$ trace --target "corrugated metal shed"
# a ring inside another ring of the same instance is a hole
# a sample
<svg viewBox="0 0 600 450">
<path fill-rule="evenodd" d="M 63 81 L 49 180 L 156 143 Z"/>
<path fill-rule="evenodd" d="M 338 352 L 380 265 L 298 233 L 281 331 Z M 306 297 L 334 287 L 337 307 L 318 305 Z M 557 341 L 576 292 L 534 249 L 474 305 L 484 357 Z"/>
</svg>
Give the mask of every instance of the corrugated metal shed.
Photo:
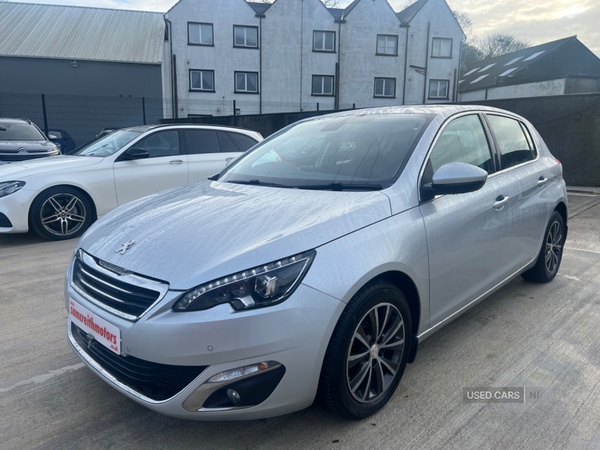
<svg viewBox="0 0 600 450">
<path fill-rule="evenodd" d="M 494 87 L 500 82 L 509 82 L 515 78 L 521 78 L 520 76 L 528 66 L 538 61 L 538 58 L 544 58 L 550 53 L 562 45 L 570 41 L 576 40 L 577 36 L 573 36 L 543 44 L 474 63 L 470 65 L 463 71 L 459 85 L 461 92 L 479 90 Z M 556 73 L 547 75 L 555 75 L 559 73 L 563 75 L 569 72 L 569 67 L 556 67 Z"/>
<path fill-rule="evenodd" d="M 0 56 L 84 60 L 158 64 L 162 62 L 164 38 L 164 21 L 162 13 L 81 7 L 5 2 L 0 2 Z"/>
</svg>

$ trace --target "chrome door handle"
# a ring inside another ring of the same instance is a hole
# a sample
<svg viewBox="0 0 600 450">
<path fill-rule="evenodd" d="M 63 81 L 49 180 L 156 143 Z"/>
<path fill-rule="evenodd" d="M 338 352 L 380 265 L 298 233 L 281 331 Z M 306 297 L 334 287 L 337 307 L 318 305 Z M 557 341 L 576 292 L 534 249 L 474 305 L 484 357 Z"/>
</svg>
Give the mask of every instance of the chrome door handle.
<svg viewBox="0 0 600 450">
<path fill-rule="evenodd" d="M 502 196 L 502 195 L 497 197 L 495 202 L 493 205 L 493 207 L 494 209 L 499 211 L 503 209 L 506 203 L 509 199 L 509 197 L 507 196 Z"/>
<path fill-rule="evenodd" d="M 183 160 L 171 160 L 169 163 L 169 164 L 174 165 L 179 165 L 183 163 Z"/>
<path fill-rule="evenodd" d="M 233 160 L 235 158 L 233 157 L 228 157 L 230 158 L 226 158 L 226 163 L 227 163 Z"/>
<path fill-rule="evenodd" d="M 548 180 L 549 179 L 543 176 L 542 176 L 538 179 L 537 184 L 537 186 L 540 187 L 542 187 Z"/>
</svg>

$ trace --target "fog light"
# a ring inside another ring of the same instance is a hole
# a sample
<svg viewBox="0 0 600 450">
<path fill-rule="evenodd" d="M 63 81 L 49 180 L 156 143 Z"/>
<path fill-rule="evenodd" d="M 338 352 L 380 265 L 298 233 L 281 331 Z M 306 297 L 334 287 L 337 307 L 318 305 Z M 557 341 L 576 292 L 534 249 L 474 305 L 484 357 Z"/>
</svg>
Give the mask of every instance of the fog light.
<svg viewBox="0 0 600 450">
<path fill-rule="evenodd" d="M 227 389 L 227 391 L 226 393 L 229 400 L 230 401 L 235 405 L 239 404 L 239 403 L 241 399 L 239 394 L 236 390 L 232 389 Z"/>
<path fill-rule="evenodd" d="M 211 377 L 206 383 L 217 383 L 229 381 L 257 372 L 262 371 L 280 364 L 275 361 L 265 361 L 260 363 L 241 367 L 222 372 Z"/>
</svg>

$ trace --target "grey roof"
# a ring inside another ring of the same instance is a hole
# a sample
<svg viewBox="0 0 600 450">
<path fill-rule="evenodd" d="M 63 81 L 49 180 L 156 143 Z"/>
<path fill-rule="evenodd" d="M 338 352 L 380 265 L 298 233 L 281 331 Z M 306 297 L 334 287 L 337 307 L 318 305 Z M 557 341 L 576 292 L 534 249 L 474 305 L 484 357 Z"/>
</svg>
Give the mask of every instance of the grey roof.
<svg viewBox="0 0 600 450">
<path fill-rule="evenodd" d="M 459 84 L 459 91 L 464 92 L 489 88 L 497 85 L 498 79 L 507 81 L 519 74 L 525 68 L 539 59 L 545 57 L 552 51 L 569 41 L 576 40 L 576 36 L 570 37 L 532 47 L 485 60 L 467 66 L 466 70 L 461 70 L 461 76 Z"/>
<path fill-rule="evenodd" d="M 343 18 L 345 18 L 355 7 L 361 0 L 354 0 L 344 9 Z"/>
<path fill-rule="evenodd" d="M 5 2 L 0 1 L 0 56 L 85 60 L 158 64 L 162 62 L 164 39 L 164 19 L 162 13 L 81 7 Z"/>
<path fill-rule="evenodd" d="M 327 8 L 334 18 L 336 20 L 341 20 L 345 10 L 342 8 Z"/>
<path fill-rule="evenodd" d="M 268 3 L 251 2 L 247 2 L 249 6 L 250 6 L 254 9 L 257 14 L 262 15 L 264 14 L 267 9 L 272 5 Z"/>
<path fill-rule="evenodd" d="M 419 11 L 425 4 L 428 0 L 418 0 L 400 12 L 396 13 L 398 17 L 402 23 L 409 23 Z"/>
</svg>

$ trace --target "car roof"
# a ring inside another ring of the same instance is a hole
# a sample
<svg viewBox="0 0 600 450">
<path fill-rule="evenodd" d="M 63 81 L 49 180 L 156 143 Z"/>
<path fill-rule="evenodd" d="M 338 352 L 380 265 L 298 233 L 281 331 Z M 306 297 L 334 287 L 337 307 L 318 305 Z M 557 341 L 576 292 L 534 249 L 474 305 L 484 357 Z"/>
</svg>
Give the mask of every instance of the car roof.
<svg viewBox="0 0 600 450">
<path fill-rule="evenodd" d="M 31 122 L 29 119 L 21 118 L 4 118 L 0 117 L 0 122 L 7 123 L 24 123 L 31 124 Z"/>
<path fill-rule="evenodd" d="M 307 120 L 329 117 L 355 117 L 367 115 L 403 115 L 401 114 L 411 115 L 415 114 L 420 115 L 433 115 L 438 116 L 443 119 L 462 112 L 474 111 L 485 112 L 495 112 L 513 115 L 513 116 L 520 117 L 512 112 L 492 107 L 477 105 L 425 105 L 403 106 L 381 107 L 350 110 L 321 116 L 313 117 Z"/>
<path fill-rule="evenodd" d="M 169 124 L 144 125 L 122 128 L 119 130 L 128 130 L 140 132 L 146 132 L 152 130 L 163 128 L 183 128 L 192 127 L 206 129 L 219 129 L 233 131 L 239 131 L 257 134 L 259 133 L 255 131 L 245 128 L 227 125 L 209 124 L 183 123 L 173 123 Z"/>
</svg>

